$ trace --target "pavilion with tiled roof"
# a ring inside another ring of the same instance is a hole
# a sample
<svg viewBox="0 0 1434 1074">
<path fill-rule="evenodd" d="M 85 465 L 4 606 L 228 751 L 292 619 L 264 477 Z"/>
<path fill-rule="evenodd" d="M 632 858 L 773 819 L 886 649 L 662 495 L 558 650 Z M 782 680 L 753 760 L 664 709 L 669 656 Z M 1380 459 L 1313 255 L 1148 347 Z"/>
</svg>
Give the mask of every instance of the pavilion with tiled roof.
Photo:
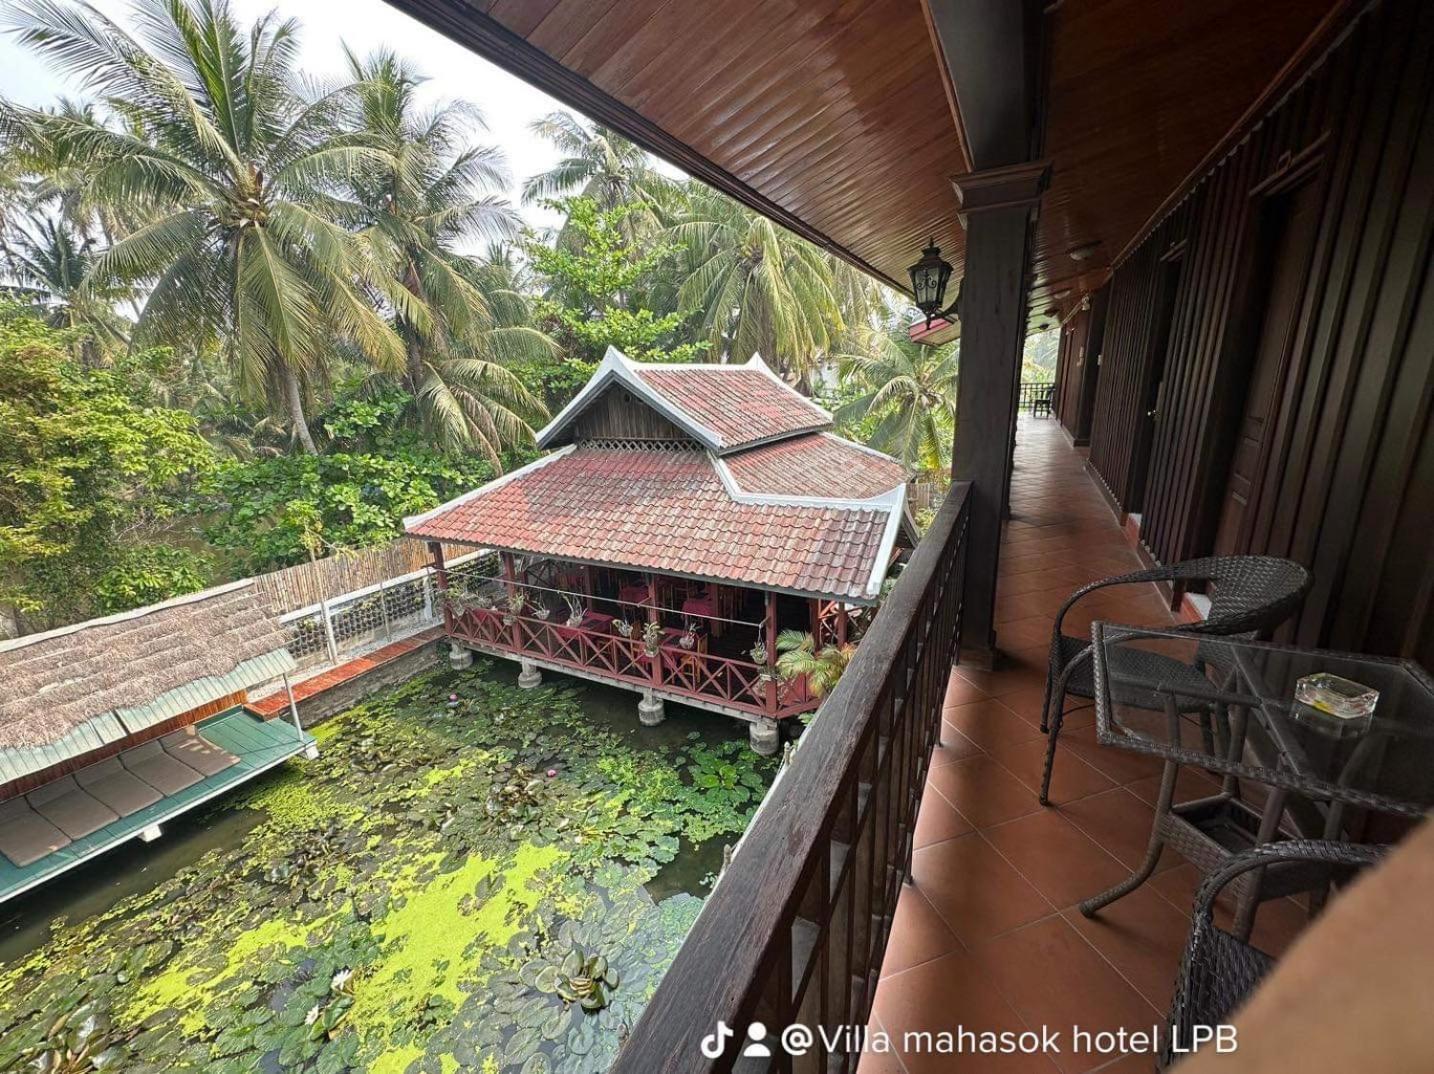
<svg viewBox="0 0 1434 1074">
<path fill-rule="evenodd" d="M 476 650 L 520 660 L 525 685 L 537 685 L 542 667 L 639 688 L 644 694 L 639 711 L 647 723 L 661 719 L 665 698 L 754 721 L 754 743 L 775 743 L 775 720 L 813 710 L 817 702 L 800 679 L 784 679 L 775 672 L 776 636 L 784 628 L 808 631 L 819 645 L 849 643 L 859 621 L 870 615 L 896 556 L 915 539 L 906 501 L 907 472 L 899 461 L 833 434 L 831 415 L 787 385 L 756 355 L 746 364 L 638 364 L 612 348 L 588 383 L 537 437 L 549 454 L 405 523 L 409 536 L 430 542 L 447 595 L 446 626 L 460 665 Z M 496 549 L 501 570 L 462 575 L 444 568 L 438 542 Z"/>
</svg>

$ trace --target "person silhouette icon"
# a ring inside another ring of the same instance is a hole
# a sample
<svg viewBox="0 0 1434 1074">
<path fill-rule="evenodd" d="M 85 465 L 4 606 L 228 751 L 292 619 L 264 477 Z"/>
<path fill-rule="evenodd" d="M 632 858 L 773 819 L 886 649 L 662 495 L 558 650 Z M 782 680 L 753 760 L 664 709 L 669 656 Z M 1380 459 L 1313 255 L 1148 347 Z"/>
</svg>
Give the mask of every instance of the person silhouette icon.
<svg viewBox="0 0 1434 1074">
<path fill-rule="evenodd" d="M 767 1032 L 765 1024 L 759 1021 L 749 1023 L 747 1034 L 751 1042 L 743 1050 L 742 1057 L 768 1058 L 772 1056 L 771 1050 L 764 1042 Z"/>
</svg>

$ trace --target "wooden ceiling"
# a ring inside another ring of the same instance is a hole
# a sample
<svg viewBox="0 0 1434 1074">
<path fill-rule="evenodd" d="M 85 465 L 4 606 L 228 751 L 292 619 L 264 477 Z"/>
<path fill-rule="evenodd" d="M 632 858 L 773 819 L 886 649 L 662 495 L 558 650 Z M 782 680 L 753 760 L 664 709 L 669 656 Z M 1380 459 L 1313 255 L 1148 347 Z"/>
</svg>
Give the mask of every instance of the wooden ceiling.
<svg viewBox="0 0 1434 1074">
<path fill-rule="evenodd" d="M 1110 265 L 1158 208 L 1239 120 L 1332 10 L 1330 0 L 1180 0 L 1155 4 L 1146 0 L 1067 0 L 1048 15 L 1050 49 L 1045 151 L 1052 164 L 1052 183 L 1042 202 L 1035 259 L 1037 290 L 1031 306 L 1036 315 L 1053 303 L 1067 310 L 1090 285 L 1100 283 Z M 1091 252 L 1083 261 L 1068 254 L 1085 246 Z"/>
<path fill-rule="evenodd" d="M 951 178 L 970 171 L 921 0 L 510 0 L 389 0 L 564 101 L 898 287 L 907 285 L 906 269 L 932 234 L 961 273 L 961 239 Z M 1038 231 L 1034 320 L 1053 302 L 1065 308 L 1098 279 L 1150 216 L 1264 91 L 1330 11 L 1331 0 L 1065 0 L 1046 9 L 1050 63 L 1045 148 L 1054 168 Z M 1068 255 L 1081 246 L 1092 254 L 1080 262 Z"/>
</svg>

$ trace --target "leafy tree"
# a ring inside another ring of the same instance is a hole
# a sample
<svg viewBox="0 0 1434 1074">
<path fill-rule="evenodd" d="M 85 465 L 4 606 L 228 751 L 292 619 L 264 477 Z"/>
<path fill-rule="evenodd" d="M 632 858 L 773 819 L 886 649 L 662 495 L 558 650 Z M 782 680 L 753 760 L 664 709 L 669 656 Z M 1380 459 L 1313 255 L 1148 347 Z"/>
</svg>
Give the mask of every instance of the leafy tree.
<svg viewBox="0 0 1434 1074">
<path fill-rule="evenodd" d="M 672 195 L 675 186 L 652 167 L 651 159 L 640 147 L 601 125 L 589 125 L 567 112 L 559 110 L 531 124 L 530 129 L 565 154 L 551 169 L 528 178 L 523 185 L 522 200 L 532 204 L 570 195 L 592 200 L 602 211 L 631 205 L 632 209 L 617 222 L 630 242 L 655 233 L 662 224 L 660 206 Z M 570 220 L 559 230 L 557 246 L 569 248 L 580 247 L 586 239 L 585 233 Z"/>
<path fill-rule="evenodd" d="M 390 390 L 381 394 L 342 400 L 322 417 L 330 438 L 327 450 L 319 455 L 291 455 L 224 462 L 207 475 L 190 505 L 192 511 L 210 520 L 203 531 L 207 540 L 233 558 L 235 570 L 257 573 L 347 549 L 356 549 L 386 542 L 401 534 L 403 517 L 421 512 L 491 479 L 497 468 L 477 457 L 446 455 L 427 447 L 402 428 L 400 417 L 413 403 L 403 391 Z"/>
<path fill-rule="evenodd" d="M 946 472 L 955 425 L 958 376 L 958 344 L 930 347 L 911 341 L 904 326 L 898 323 L 881 330 L 872 330 L 861 334 L 864 345 L 859 352 L 840 356 L 844 394 L 849 397 L 834 412 L 839 424 L 861 426 L 860 437 L 873 447 L 898 457 L 909 466 L 935 475 Z"/>
<path fill-rule="evenodd" d="M 632 203 L 604 210 L 591 198 L 581 197 L 556 203 L 566 211 L 568 223 L 583 239 L 576 248 L 553 247 L 531 241 L 527 249 L 535 272 L 549 282 L 548 295 L 536 302 L 537 313 L 554 325 L 553 331 L 568 352 L 588 362 L 597 362 L 608 345 L 616 346 L 634 360 L 681 362 L 695 360 L 707 347 L 702 343 L 679 342 L 679 332 L 689 316 L 677 311 L 661 315 L 644 306 L 642 298 L 655 276 L 671 265 L 677 249 L 668 243 L 653 243 L 636 249 L 627 237 L 623 224 L 638 209 Z"/>
<path fill-rule="evenodd" d="M 306 396 L 327 377 L 335 339 L 348 341 L 380 368 L 402 369 L 403 344 L 361 289 L 364 284 L 394 304 L 403 303 L 402 290 L 374 268 L 360 240 L 325 214 L 323 187 L 380 157 L 357 137 L 337 134 L 338 122 L 353 96 L 350 87 L 308 96 L 296 78 L 297 23 L 266 14 L 246 29 L 235 18 L 227 0 L 139 0 L 134 11 L 144 43 L 93 8 L 49 0 L 24 0 L 5 19 L 18 38 L 119 108 L 126 122 L 117 130 L 86 114 L 53 113 L 6 104 L 0 118 L 11 136 L 87 165 L 81 195 L 88 202 L 130 210 L 145 222 L 98 256 L 91 274 L 99 281 L 120 280 L 152 287 L 136 332 L 139 341 L 184 343 L 219 336 L 245 390 L 280 402 L 305 450 L 317 451 L 305 414 Z"/>
<path fill-rule="evenodd" d="M 14 237 L 7 245 L 5 261 L 17 280 L 36 289 L 47 308 L 46 322 L 55 327 L 80 328 L 86 330 L 76 334 L 79 357 L 87 366 L 100 365 L 102 353 L 127 345 L 127 323 L 115 313 L 114 304 L 126 295 L 127 289 L 88 286 L 86 280 L 96 255 L 95 242 L 81 237 L 70 225 L 53 220 L 41 220 L 31 229 L 17 229 Z"/>
<path fill-rule="evenodd" d="M 677 296 L 681 308 L 697 317 L 699 326 L 714 352 L 742 362 L 758 352 L 789 380 L 808 388 L 812 372 L 847 326 L 838 299 L 838 276 L 834 260 L 818 248 L 722 194 L 694 185 L 687 208 L 666 234 L 682 249 L 682 282 Z"/>
<path fill-rule="evenodd" d="M 203 559 L 176 549 L 145 559 L 140 552 L 172 513 L 168 500 L 182 482 L 212 466 L 212 457 L 190 414 L 152 405 L 135 395 L 114 371 L 81 368 L 67 354 L 76 332 L 51 328 L 15 309 L 0 309 L 0 468 L 8 477 L 0 486 L 0 599 L 19 629 L 35 629 L 83 618 L 96 610 L 113 611 L 177 593 L 203 582 Z M 147 577 L 125 577 L 139 563 Z"/>
<path fill-rule="evenodd" d="M 532 439 L 528 419 L 543 416 L 543 405 L 506 366 L 515 361 L 540 361 L 552 354 L 553 342 L 529 324 L 526 302 L 507 282 L 501 269 L 492 270 L 456 250 L 462 240 L 475 236 L 497 241 L 515 236 L 519 219 L 510 205 L 493 192 L 507 185 L 507 173 L 501 152 L 493 147 L 465 144 L 467 130 L 482 124 L 481 114 L 471 106 L 452 102 L 421 112 L 413 94 L 421 79 L 393 53 L 381 51 L 365 61 L 348 56 L 358 98 L 359 132 L 379 157 L 345 177 L 342 215 L 359 223 L 377 264 L 404 290 L 405 301 L 393 304 L 393 317 L 405 351 L 403 382 L 417 405 L 422 423 L 440 445 L 453 449 L 476 449 L 496 465 L 505 447 Z"/>
</svg>

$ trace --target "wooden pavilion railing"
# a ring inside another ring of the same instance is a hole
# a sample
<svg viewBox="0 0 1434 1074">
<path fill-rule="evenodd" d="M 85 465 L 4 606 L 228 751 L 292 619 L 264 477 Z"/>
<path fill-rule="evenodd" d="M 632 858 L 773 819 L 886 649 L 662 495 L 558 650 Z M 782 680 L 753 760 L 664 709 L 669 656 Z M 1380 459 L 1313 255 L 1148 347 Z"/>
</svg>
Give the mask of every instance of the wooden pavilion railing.
<svg viewBox="0 0 1434 1074">
<path fill-rule="evenodd" d="M 818 1030 L 866 1024 L 901 884 L 910 874 L 914 828 L 932 748 L 938 739 L 942 706 L 959 633 L 969 484 L 955 485 L 861 644 L 852 662 L 772 788 L 616 1062 L 610 1074 L 719 1074 L 733 1069 L 753 1021 L 766 1025 L 769 1060 L 742 1059 L 740 1070 L 793 1074 L 843 1074 L 854 1069 L 859 1056 L 825 1046 Z M 782 1046 L 781 1032 L 798 1023 L 813 1033 L 811 1046 L 798 1056 Z M 721 1022 L 735 1032 L 715 1058 L 701 1048 Z"/>
<path fill-rule="evenodd" d="M 1045 409 L 1049 412 L 1050 401 L 1054 388 L 1054 383 L 1050 381 L 1020 381 L 1017 408 L 1019 412 L 1033 413 L 1039 409 Z"/>
<path fill-rule="evenodd" d="M 804 676 L 775 684 L 772 691 L 763 676 L 764 668 L 754 662 L 694 651 L 669 644 L 659 646 L 655 667 L 643 640 L 520 614 L 507 613 L 496 609 L 471 609 L 449 620 L 448 634 L 476 648 L 529 656 L 537 660 L 578 669 L 640 687 L 650 687 L 716 703 L 758 715 L 780 718 L 814 710 L 818 700 L 809 693 Z"/>
</svg>

